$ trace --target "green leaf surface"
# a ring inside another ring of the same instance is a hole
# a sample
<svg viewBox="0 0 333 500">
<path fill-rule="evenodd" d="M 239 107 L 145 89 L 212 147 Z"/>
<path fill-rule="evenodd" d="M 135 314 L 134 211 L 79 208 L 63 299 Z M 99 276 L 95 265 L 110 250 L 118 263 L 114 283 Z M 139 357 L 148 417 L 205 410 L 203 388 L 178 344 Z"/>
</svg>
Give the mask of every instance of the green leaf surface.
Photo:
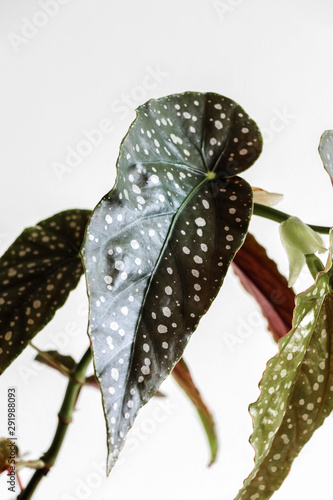
<svg viewBox="0 0 333 500">
<path fill-rule="evenodd" d="M 30 340 L 51 320 L 57 309 L 63 305 L 72 289 L 76 287 L 83 270 L 82 264 L 79 252 L 87 222 L 91 212 L 87 210 L 68 210 L 38 223 L 35 227 L 26 228 L 9 248 L 0 260 L 0 373 L 2 373 L 27 345 Z"/>
<path fill-rule="evenodd" d="M 261 394 L 257 402 L 250 406 L 250 412 L 253 418 L 254 430 L 250 440 L 256 452 L 254 469 L 244 483 L 244 487 L 237 496 L 236 500 L 267 500 L 278 489 L 289 472 L 292 462 L 315 431 L 332 411 L 333 407 L 333 347 L 332 343 L 333 293 L 333 270 L 331 266 L 328 271 L 319 273 L 314 285 L 296 297 L 292 331 L 279 341 L 279 354 L 269 361 L 260 384 Z"/>
<path fill-rule="evenodd" d="M 89 225 L 83 251 L 90 305 L 89 333 L 92 343 L 96 375 L 101 387 L 107 426 L 109 454 L 107 468 L 109 472 L 116 460 L 127 433 L 138 411 L 152 396 L 180 358 L 192 333 L 217 294 L 232 258 L 244 240 L 252 210 L 252 190 L 245 181 L 235 175 L 249 168 L 260 154 L 262 145 L 261 135 L 256 125 L 239 105 L 227 98 L 216 94 L 203 94 L 190 92 L 150 101 L 138 109 L 137 116 L 122 144 L 117 164 L 118 174 L 115 188 L 103 198 L 95 210 Z"/>
<path fill-rule="evenodd" d="M 214 419 L 209 409 L 205 403 L 193 380 L 188 366 L 182 357 L 174 368 L 172 374 L 180 386 L 182 388 L 194 405 L 204 428 L 210 448 L 211 454 L 209 466 L 215 462 L 218 450 L 218 441 Z"/>
<path fill-rule="evenodd" d="M 325 169 L 330 176 L 332 182 L 333 184 L 333 130 L 326 130 L 322 135 L 320 140 L 319 151 Z"/>
</svg>

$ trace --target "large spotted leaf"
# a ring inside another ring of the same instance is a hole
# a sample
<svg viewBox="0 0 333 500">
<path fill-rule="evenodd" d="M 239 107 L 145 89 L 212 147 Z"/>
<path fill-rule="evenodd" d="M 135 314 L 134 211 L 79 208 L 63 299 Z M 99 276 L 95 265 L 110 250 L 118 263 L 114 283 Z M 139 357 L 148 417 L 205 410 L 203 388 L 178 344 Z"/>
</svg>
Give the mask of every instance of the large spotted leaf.
<svg viewBox="0 0 333 500">
<path fill-rule="evenodd" d="M 57 309 L 63 305 L 71 290 L 75 288 L 83 272 L 83 268 L 79 252 L 88 218 L 91 212 L 87 210 L 68 210 L 38 223 L 36 226 L 25 229 L 0 259 L 0 374 L 19 355 L 29 342 L 53 317 Z"/>
<path fill-rule="evenodd" d="M 333 269 L 331 266 L 328 271 L 319 273 L 314 285 L 296 297 L 292 331 L 279 341 L 279 354 L 269 361 L 260 386 L 261 394 L 257 402 L 250 406 L 250 412 L 253 418 L 254 430 L 250 440 L 256 452 L 254 469 L 244 483 L 244 487 L 239 493 L 236 500 L 267 500 L 278 489 L 287 475 L 294 459 L 317 428 L 321 426 L 333 409 L 333 341 L 332 337 L 333 325 Z"/>
<path fill-rule="evenodd" d="M 232 258 L 245 238 L 252 209 L 252 190 L 245 181 L 234 175 L 247 169 L 259 156 L 262 144 L 261 135 L 256 125 L 239 105 L 229 99 L 216 94 L 189 93 L 149 101 L 138 109 L 137 116 L 122 144 L 117 164 L 118 174 L 115 188 L 103 198 L 96 208 L 89 225 L 83 251 L 90 303 L 89 335 L 92 341 L 96 375 L 101 387 L 107 425 L 109 457 L 107 468 L 110 472 L 123 444 L 124 438 L 141 406 L 149 400 L 180 358 L 191 334 L 217 294 Z"/>
</svg>

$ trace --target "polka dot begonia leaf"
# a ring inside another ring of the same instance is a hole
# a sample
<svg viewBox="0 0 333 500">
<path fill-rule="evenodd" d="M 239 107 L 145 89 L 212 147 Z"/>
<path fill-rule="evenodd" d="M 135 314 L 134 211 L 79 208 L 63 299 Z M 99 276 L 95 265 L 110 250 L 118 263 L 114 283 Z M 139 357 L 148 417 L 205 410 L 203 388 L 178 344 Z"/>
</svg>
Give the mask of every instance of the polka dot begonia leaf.
<svg viewBox="0 0 333 500">
<path fill-rule="evenodd" d="M 115 188 L 104 197 L 95 209 L 88 227 L 83 253 L 90 305 L 89 333 L 92 343 L 96 376 L 101 386 L 107 426 L 109 452 L 107 470 L 111 470 L 138 411 L 152 396 L 180 358 L 192 333 L 217 294 L 232 259 L 244 240 L 252 211 L 252 191 L 247 182 L 236 176 L 251 166 L 261 153 L 262 139 L 257 126 L 240 106 L 228 98 L 212 93 L 205 94 L 188 92 L 150 101 L 138 109 L 137 116 L 122 143 L 117 165 L 118 173 Z"/>
<path fill-rule="evenodd" d="M 325 169 L 330 176 L 332 182 L 333 184 L 333 130 L 326 130 L 322 135 L 320 140 L 319 151 Z"/>
<path fill-rule="evenodd" d="M 333 268 L 331 267 L 326 271 L 320 272 L 314 285 L 296 297 L 292 331 L 279 341 L 279 354 L 269 361 L 260 384 L 261 394 L 257 402 L 249 407 L 253 419 L 254 431 L 250 439 L 255 451 L 255 468 L 245 481 L 243 486 L 235 500 L 268 500 L 280 486 L 287 475 L 293 461 L 318 427 L 320 427 L 333 410 L 333 344 L 332 340 L 333 296 Z"/>
<path fill-rule="evenodd" d="M 71 290 L 75 288 L 83 272 L 83 268 L 79 252 L 88 218 L 91 212 L 87 210 L 68 210 L 43 221 L 32 227 L 25 229 L 0 259 L 0 373 L 2 373 L 23 350 L 31 339 L 51 320 L 57 309 L 63 305 Z"/>
</svg>

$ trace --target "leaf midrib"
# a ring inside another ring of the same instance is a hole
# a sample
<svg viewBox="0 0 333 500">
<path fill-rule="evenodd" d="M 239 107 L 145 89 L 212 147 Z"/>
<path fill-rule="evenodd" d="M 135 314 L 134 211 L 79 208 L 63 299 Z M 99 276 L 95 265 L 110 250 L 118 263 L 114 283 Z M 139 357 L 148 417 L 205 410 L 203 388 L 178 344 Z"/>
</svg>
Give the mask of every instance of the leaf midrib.
<svg viewBox="0 0 333 500">
<path fill-rule="evenodd" d="M 171 235 L 174 227 L 177 221 L 179 215 L 182 211 L 183 207 L 187 204 L 194 194 L 207 182 L 209 182 L 206 176 L 197 186 L 192 189 L 185 199 L 177 209 L 171 223 L 167 234 L 149 279 L 146 288 L 142 301 L 139 315 L 136 323 L 129 359 L 129 363 L 125 382 L 123 387 L 127 388 L 129 378 L 131 374 L 132 363 L 134 356 L 134 352 L 136 345 L 136 340 L 137 334 L 142 317 L 144 306 L 146 302 L 149 293 L 152 280 L 157 271 L 159 267 L 160 262 L 163 256 Z M 118 419 L 118 423 L 122 415 L 119 414 Z M 124 399 L 122 397 L 122 402 Z"/>
<path fill-rule="evenodd" d="M 161 165 L 159 164 L 166 165 L 170 165 L 178 167 L 184 167 L 184 169 L 188 170 L 194 173 L 197 173 L 201 175 L 205 175 L 209 169 L 205 170 L 200 170 L 192 167 L 182 162 L 172 162 L 163 160 L 157 161 L 159 160 L 155 161 L 140 161 L 140 165 L 144 166 L 147 165 Z M 139 162 L 135 162 L 129 165 L 128 164 L 128 168 L 134 167 L 134 166 L 138 165 Z M 201 154 L 200 152 L 199 150 L 199 154 Z"/>
</svg>

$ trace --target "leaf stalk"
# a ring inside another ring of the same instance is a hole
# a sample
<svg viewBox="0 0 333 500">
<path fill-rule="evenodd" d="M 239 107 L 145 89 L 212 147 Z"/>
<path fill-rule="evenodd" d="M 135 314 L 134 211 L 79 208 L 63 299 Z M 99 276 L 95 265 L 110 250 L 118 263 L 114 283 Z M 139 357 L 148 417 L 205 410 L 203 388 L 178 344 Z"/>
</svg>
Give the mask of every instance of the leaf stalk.
<svg viewBox="0 0 333 500">
<path fill-rule="evenodd" d="M 30 500 L 39 483 L 48 472 L 55 462 L 62 445 L 70 423 L 71 423 L 75 406 L 80 390 L 85 382 L 85 374 L 91 360 L 91 348 L 89 347 L 72 372 L 72 376 L 69 381 L 61 408 L 58 415 L 58 425 L 52 442 L 48 450 L 41 458 L 45 465 L 43 468 L 36 470 L 25 489 L 21 492 L 17 498 L 17 500 Z"/>
<path fill-rule="evenodd" d="M 311 274 L 315 281 L 318 273 L 324 271 L 324 266 L 321 260 L 314 254 L 307 254 L 305 255 L 306 261 L 306 263 Z"/>
<path fill-rule="evenodd" d="M 253 214 L 279 223 L 280 223 L 288 219 L 291 215 L 267 206 L 256 203 L 254 203 Z M 322 226 L 306 224 L 315 231 L 322 234 L 329 234 L 331 228 L 326 226 Z"/>
</svg>

